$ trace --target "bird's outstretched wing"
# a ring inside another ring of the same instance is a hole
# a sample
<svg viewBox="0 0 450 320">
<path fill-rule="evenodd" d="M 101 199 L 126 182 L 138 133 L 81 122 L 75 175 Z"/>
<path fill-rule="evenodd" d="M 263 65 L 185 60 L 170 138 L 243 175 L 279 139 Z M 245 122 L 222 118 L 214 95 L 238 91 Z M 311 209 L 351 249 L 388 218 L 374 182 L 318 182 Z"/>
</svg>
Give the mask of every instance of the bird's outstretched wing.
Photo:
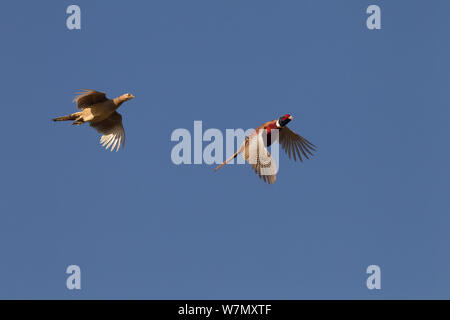
<svg viewBox="0 0 450 320">
<path fill-rule="evenodd" d="M 245 146 L 243 152 L 244 159 L 251 165 L 254 170 L 258 175 L 264 181 L 270 184 L 274 183 L 276 179 L 276 175 L 278 170 L 275 162 L 273 158 L 265 146 L 264 141 L 261 134 L 255 134 L 248 137 L 245 141 Z"/>
<path fill-rule="evenodd" d="M 293 156 L 295 162 L 297 158 L 301 161 L 303 161 L 302 154 L 305 158 L 309 159 L 308 153 L 311 157 L 313 155 L 312 151 L 316 151 L 315 145 L 310 142 L 306 139 L 297 134 L 291 130 L 286 126 L 280 130 L 279 135 L 279 141 L 282 147 L 286 153 L 289 157 Z"/>
<path fill-rule="evenodd" d="M 77 95 L 73 101 L 77 103 L 77 107 L 80 109 L 84 109 L 95 104 L 103 102 L 108 100 L 105 93 L 92 90 L 82 89 L 82 91 L 78 92 Z"/>
<path fill-rule="evenodd" d="M 117 144 L 116 152 L 118 151 L 121 145 L 124 145 L 125 141 L 125 133 L 122 122 L 122 117 L 118 112 L 114 112 L 111 116 L 104 120 L 99 122 L 90 123 L 90 125 L 103 135 L 100 140 L 100 143 L 108 150 L 111 146 L 111 151 L 113 151 Z"/>
</svg>

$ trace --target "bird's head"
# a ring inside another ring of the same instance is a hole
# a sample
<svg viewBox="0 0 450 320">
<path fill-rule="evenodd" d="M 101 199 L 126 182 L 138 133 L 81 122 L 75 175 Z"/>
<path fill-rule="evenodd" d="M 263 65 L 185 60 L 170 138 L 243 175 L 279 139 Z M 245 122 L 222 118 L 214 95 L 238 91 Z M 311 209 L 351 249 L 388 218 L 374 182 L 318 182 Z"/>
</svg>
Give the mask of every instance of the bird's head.
<svg viewBox="0 0 450 320">
<path fill-rule="evenodd" d="M 135 96 L 129 93 L 127 93 L 123 95 L 122 94 L 121 98 L 123 101 L 127 101 L 132 99 L 136 97 Z"/>
<path fill-rule="evenodd" d="M 278 121 L 279 127 L 283 127 L 287 125 L 293 118 L 290 114 L 285 114 L 285 115 L 280 117 Z"/>
</svg>

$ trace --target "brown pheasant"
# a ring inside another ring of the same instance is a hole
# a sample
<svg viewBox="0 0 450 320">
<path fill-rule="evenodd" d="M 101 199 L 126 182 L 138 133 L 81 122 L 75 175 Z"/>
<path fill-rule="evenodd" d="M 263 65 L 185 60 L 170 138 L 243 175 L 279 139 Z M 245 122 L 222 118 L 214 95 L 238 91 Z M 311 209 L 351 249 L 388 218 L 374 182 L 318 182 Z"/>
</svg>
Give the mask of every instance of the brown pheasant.
<svg viewBox="0 0 450 320">
<path fill-rule="evenodd" d="M 81 111 L 65 116 L 54 118 L 53 121 L 74 121 L 72 125 L 80 125 L 86 122 L 89 122 L 90 126 L 96 129 L 102 136 L 99 142 L 107 149 L 111 147 L 112 152 L 115 148 L 117 152 L 121 145 L 123 146 L 125 142 L 125 134 L 122 122 L 122 117 L 116 110 L 125 102 L 134 98 L 134 95 L 128 93 L 120 96 L 114 99 L 108 99 L 104 93 L 92 90 L 83 90 L 76 96 L 74 100 Z"/>
<path fill-rule="evenodd" d="M 303 161 L 302 155 L 307 159 L 313 155 L 312 151 L 316 151 L 314 144 L 292 131 L 286 126 L 293 118 L 291 115 L 287 114 L 277 119 L 267 122 L 257 128 L 247 137 L 242 145 L 237 152 L 227 159 L 214 170 L 216 171 L 242 153 L 245 160 L 250 163 L 255 172 L 267 183 L 272 184 L 275 182 L 278 169 L 273 158 L 266 148 L 276 141 L 277 135 L 272 135 L 272 132 L 277 129 L 278 130 L 278 140 L 284 151 L 288 154 L 289 158 L 293 157 L 295 162 L 297 160 Z"/>
</svg>

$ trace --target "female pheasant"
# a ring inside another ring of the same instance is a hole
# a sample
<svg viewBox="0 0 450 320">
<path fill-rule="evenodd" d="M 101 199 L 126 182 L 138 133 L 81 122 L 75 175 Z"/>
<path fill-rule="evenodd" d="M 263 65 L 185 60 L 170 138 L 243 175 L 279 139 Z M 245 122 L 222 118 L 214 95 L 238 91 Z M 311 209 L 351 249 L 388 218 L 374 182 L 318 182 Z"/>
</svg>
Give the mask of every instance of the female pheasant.
<svg viewBox="0 0 450 320">
<path fill-rule="evenodd" d="M 134 98 L 134 95 L 128 93 L 120 96 L 114 99 L 108 99 L 104 93 L 92 90 L 83 90 L 76 96 L 74 100 L 81 111 L 65 116 L 54 118 L 53 121 L 74 121 L 72 125 L 80 125 L 86 122 L 89 122 L 90 126 L 96 129 L 102 136 L 99 142 L 108 149 L 110 146 L 112 152 L 117 144 L 116 153 L 122 144 L 123 145 L 125 141 L 125 134 L 122 122 L 122 117 L 116 110 L 125 102 Z"/>
<path fill-rule="evenodd" d="M 275 162 L 271 155 L 267 149 L 277 138 L 284 151 L 288 154 L 289 158 L 293 157 L 295 162 L 298 159 L 303 162 L 302 154 L 305 158 L 309 159 L 308 155 L 312 156 L 316 146 L 306 139 L 292 131 L 286 126 L 293 118 L 291 115 L 287 114 L 277 119 L 267 122 L 255 129 L 245 140 L 240 149 L 215 169 L 216 171 L 242 153 L 245 160 L 250 163 L 255 172 L 267 183 L 271 184 L 275 183 L 277 170 Z M 271 133 L 278 128 L 278 135 Z"/>
</svg>

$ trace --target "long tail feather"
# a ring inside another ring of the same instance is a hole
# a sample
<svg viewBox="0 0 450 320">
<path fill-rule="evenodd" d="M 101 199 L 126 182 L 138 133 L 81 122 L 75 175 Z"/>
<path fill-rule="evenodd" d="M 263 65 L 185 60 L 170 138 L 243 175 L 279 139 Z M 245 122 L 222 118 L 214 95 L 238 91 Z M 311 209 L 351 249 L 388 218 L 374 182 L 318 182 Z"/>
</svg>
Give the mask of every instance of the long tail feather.
<svg viewBox="0 0 450 320">
<path fill-rule="evenodd" d="M 213 170 L 216 171 L 218 170 L 225 165 L 235 158 L 237 157 L 237 156 L 241 151 L 239 150 L 227 159 L 220 165 Z"/>
<path fill-rule="evenodd" d="M 76 120 L 78 116 L 77 112 L 76 114 L 75 112 L 74 114 L 63 116 L 52 119 L 54 121 L 67 121 Z"/>
</svg>

